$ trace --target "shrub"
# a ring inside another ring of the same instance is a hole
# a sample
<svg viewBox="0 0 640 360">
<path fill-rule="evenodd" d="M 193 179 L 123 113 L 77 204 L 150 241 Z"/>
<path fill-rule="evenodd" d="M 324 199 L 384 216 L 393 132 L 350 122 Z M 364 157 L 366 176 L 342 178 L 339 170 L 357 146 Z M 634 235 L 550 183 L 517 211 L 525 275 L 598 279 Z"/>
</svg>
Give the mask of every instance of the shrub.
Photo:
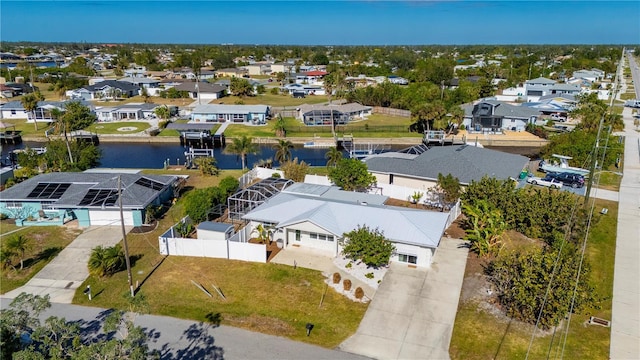
<svg viewBox="0 0 640 360">
<path fill-rule="evenodd" d="M 369 272 L 371 273 L 367 273 L 366 272 L 365 277 L 369 279 L 373 279 L 374 277 L 374 276 L 373 272 Z"/>
<path fill-rule="evenodd" d="M 270 92 L 273 95 L 278 95 L 280 91 L 279 90 L 277 87 L 275 87 L 271 89 Z"/>
<path fill-rule="evenodd" d="M 337 272 L 333 274 L 333 283 L 336 284 L 340 283 L 341 279 L 341 277 L 340 273 Z"/>
<path fill-rule="evenodd" d="M 273 178 L 281 178 L 281 177 L 280 173 L 276 172 L 275 172 L 270 176 Z"/>
<path fill-rule="evenodd" d="M 467 127 L 463 124 L 461 124 L 459 128 L 459 130 L 465 130 L 466 128 Z"/>
<path fill-rule="evenodd" d="M 376 228 L 372 230 L 365 226 L 359 226 L 356 230 L 344 234 L 345 242 L 343 249 L 343 254 L 348 258 L 361 261 L 368 266 L 377 267 L 388 264 L 390 257 L 396 247 L 388 240 L 384 237 L 383 233 Z"/>
<path fill-rule="evenodd" d="M 346 264 L 345 267 L 345 268 L 349 269 L 352 268 L 352 263 L 350 262 Z"/>
<path fill-rule="evenodd" d="M 8 219 L 8 215 L 4 213 L 0 213 L 0 220 L 4 220 Z"/>
<path fill-rule="evenodd" d="M 351 280 L 347 279 L 346 278 L 343 282 L 343 289 L 346 291 L 350 291 L 352 286 L 352 284 Z"/>
<path fill-rule="evenodd" d="M 355 295 L 356 299 L 362 299 L 364 295 L 364 292 L 362 288 L 361 287 L 357 287 L 355 291 Z"/>
</svg>

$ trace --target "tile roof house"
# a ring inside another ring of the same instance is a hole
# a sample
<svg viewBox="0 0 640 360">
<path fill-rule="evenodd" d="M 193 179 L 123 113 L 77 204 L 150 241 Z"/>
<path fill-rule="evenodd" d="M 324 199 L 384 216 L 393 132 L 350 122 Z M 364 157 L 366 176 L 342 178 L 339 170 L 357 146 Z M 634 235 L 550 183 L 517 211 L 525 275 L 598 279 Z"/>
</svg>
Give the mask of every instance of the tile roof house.
<svg viewBox="0 0 640 360">
<path fill-rule="evenodd" d="M 334 186 L 300 183 L 296 183 L 281 191 L 241 217 L 252 222 L 250 226 L 257 227 L 258 224 L 270 224 L 275 226 L 274 240 L 282 245 L 284 250 L 293 246 L 310 248 L 336 257 L 341 251 L 344 234 L 365 225 L 371 228 L 378 228 L 397 248 L 390 260 L 428 268 L 448 224 L 449 213 L 445 213 L 384 205 L 387 196 L 344 191 Z"/>
<path fill-rule="evenodd" d="M 467 145 L 458 146 L 434 146 L 421 154 L 415 155 L 405 153 L 391 152 L 369 156 L 364 159 L 369 171 L 376 177 L 379 184 L 392 184 L 417 189 L 428 189 L 436 185 L 438 174 L 446 175 L 450 174 L 459 180 L 462 185 L 467 185 L 486 176 L 501 180 L 518 177 L 529 161 L 528 157 Z"/>
<path fill-rule="evenodd" d="M 16 219 L 16 223 L 26 225 L 25 221 L 33 222 L 28 225 L 60 225 L 67 219 L 77 219 L 80 227 L 85 227 L 93 225 L 120 225 L 120 212 L 119 204 L 121 200 L 125 225 L 138 226 L 143 225 L 148 205 L 158 206 L 174 197 L 174 187 L 177 177 L 161 175 L 145 175 L 129 173 L 102 173 L 95 170 L 91 172 L 73 173 L 48 173 L 35 176 L 0 192 L 0 213 Z M 121 196 L 118 190 L 118 179 L 121 179 L 122 188 Z"/>
</svg>

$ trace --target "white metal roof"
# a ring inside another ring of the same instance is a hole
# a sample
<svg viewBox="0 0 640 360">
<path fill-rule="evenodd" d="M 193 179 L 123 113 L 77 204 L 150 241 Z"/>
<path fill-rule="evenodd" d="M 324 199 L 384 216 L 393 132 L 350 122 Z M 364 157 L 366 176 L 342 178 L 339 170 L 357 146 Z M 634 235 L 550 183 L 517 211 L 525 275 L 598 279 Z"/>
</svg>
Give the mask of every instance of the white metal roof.
<svg viewBox="0 0 640 360">
<path fill-rule="evenodd" d="M 434 248 L 438 246 L 441 237 L 444 231 L 448 217 L 448 213 L 437 212 L 391 206 L 351 203 L 321 198 L 297 195 L 292 193 L 281 192 L 242 217 L 246 220 L 275 223 L 277 228 L 281 228 L 304 222 L 310 222 L 340 238 L 346 233 L 365 225 L 372 229 L 378 228 L 391 242 L 402 243 Z"/>
</svg>

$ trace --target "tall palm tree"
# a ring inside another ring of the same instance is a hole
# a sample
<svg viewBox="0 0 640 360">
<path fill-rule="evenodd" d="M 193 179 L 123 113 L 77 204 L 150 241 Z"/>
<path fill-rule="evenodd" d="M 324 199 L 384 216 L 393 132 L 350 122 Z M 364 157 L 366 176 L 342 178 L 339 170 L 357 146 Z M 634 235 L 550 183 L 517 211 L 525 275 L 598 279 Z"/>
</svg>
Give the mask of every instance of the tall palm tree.
<svg viewBox="0 0 640 360">
<path fill-rule="evenodd" d="M 275 160 L 282 164 L 283 163 L 289 160 L 291 160 L 292 156 L 291 150 L 295 146 L 288 140 L 280 139 L 274 147 L 276 150 L 275 156 Z"/>
<path fill-rule="evenodd" d="M 20 270 L 24 269 L 23 268 L 23 263 L 25 254 L 31 247 L 31 243 L 30 239 L 23 235 L 17 235 L 8 239 L 5 244 L 5 249 L 10 253 L 15 253 L 19 256 L 20 262 Z"/>
<path fill-rule="evenodd" d="M 55 121 L 55 129 L 58 134 L 63 133 L 66 145 L 68 152 L 70 163 L 73 165 L 74 161 L 67 133 L 67 121 L 64 116 L 64 114 L 59 108 L 54 108 L 50 111 L 52 116 Z"/>
<path fill-rule="evenodd" d="M 329 149 L 325 155 L 325 159 L 327 159 L 327 163 L 326 166 L 329 167 L 335 167 L 339 161 L 343 158 L 343 153 L 335 147 L 334 147 L 329 148 Z"/>
<path fill-rule="evenodd" d="M 234 138 L 232 143 L 226 146 L 224 150 L 225 152 L 238 155 L 241 159 L 242 163 L 242 170 L 244 171 L 246 167 L 246 159 L 248 154 L 257 154 L 259 151 L 257 144 L 253 143 L 253 138 L 252 138 L 245 135 L 239 138 Z"/>
<path fill-rule="evenodd" d="M 30 112 L 33 118 L 35 126 L 35 130 L 38 130 L 38 124 L 36 118 L 35 111 L 38 106 L 38 102 L 44 100 L 43 96 L 38 92 L 34 92 L 25 95 L 22 97 L 21 102 L 23 106 L 26 111 Z"/>
<path fill-rule="evenodd" d="M 450 116 L 450 120 L 451 124 L 455 124 L 459 129 L 460 126 L 463 122 L 465 114 L 464 110 L 459 106 L 458 105 L 454 105 L 449 109 L 448 114 Z"/>
</svg>

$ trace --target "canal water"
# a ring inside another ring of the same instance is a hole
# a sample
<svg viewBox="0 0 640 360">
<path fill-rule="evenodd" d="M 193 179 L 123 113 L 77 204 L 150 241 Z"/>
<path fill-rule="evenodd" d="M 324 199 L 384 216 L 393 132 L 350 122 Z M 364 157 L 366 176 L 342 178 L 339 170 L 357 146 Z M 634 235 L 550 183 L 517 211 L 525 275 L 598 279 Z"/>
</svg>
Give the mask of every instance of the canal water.
<svg viewBox="0 0 640 360">
<path fill-rule="evenodd" d="M 163 143 L 121 143 L 101 142 L 99 146 L 102 152 L 102 157 L 100 161 L 100 167 L 111 168 L 137 168 L 160 169 L 167 165 L 183 165 L 186 159 L 185 154 L 189 149 L 179 144 Z M 292 156 L 312 166 L 326 166 L 325 155 L 328 149 L 318 148 L 305 148 L 301 145 L 296 145 L 292 151 Z M 242 165 L 241 160 L 237 155 L 224 153 L 222 148 L 214 148 L 214 155 L 219 169 L 240 169 Z M 247 158 L 247 166 L 251 167 L 261 160 L 273 159 L 276 151 L 272 145 L 259 145 L 259 152 L 255 154 L 249 154 Z M 3 145 L 2 152 L 2 162 L 7 163 L 7 155 L 15 149 L 22 149 L 26 147 L 36 148 L 46 146 L 46 143 L 32 142 L 25 142 L 17 145 Z M 397 145 L 390 150 L 399 150 L 409 146 Z M 278 166 L 278 162 L 274 162 L 274 166 Z M 345 156 L 349 155 L 345 151 Z"/>
</svg>

